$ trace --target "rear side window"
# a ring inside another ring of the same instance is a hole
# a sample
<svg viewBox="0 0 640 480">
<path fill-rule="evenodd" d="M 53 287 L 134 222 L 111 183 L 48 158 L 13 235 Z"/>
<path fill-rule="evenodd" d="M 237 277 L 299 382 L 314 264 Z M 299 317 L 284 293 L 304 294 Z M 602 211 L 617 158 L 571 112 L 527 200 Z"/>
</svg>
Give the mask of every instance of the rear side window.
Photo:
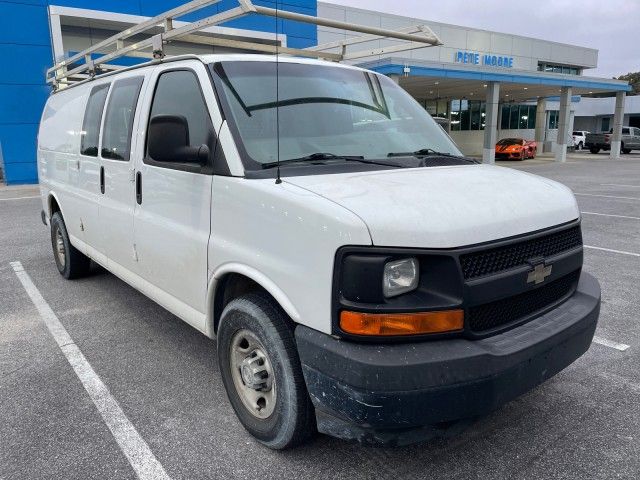
<svg viewBox="0 0 640 480">
<path fill-rule="evenodd" d="M 83 155 L 97 157 L 98 153 L 98 140 L 104 105 L 108 91 L 109 84 L 105 84 L 94 87 L 91 91 L 86 108 L 83 123 L 80 152 Z"/>
<path fill-rule="evenodd" d="M 622 130 L 622 134 L 627 135 L 629 135 L 629 129 L 627 128 L 623 128 Z"/>
<path fill-rule="evenodd" d="M 130 153 L 131 138 L 136 106 L 139 94 L 143 81 L 143 77 L 133 77 L 114 82 L 106 113 L 103 132 L 101 154 L 103 158 L 128 161 Z"/>
<path fill-rule="evenodd" d="M 183 116 L 187 121 L 189 132 L 189 145 L 196 147 L 205 144 L 212 147 L 212 123 L 196 76 L 192 71 L 184 70 L 175 70 L 161 74 L 158 80 L 149 117 L 152 118 L 157 115 L 164 115 Z"/>
</svg>

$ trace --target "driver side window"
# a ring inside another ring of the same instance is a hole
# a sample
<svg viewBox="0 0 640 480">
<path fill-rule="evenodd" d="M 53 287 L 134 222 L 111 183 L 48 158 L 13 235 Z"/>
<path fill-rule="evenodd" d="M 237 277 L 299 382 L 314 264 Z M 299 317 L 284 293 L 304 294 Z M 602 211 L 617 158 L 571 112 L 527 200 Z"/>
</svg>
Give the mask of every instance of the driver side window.
<svg viewBox="0 0 640 480">
<path fill-rule="evenodd" d="M 204 144 L 213 149 L 213 132 L 212 123 L 196 75 L 191 70 L 177 70 L 166 72 L 160 75 L 157 83 L 150 114 L 150 119 L 160 115 L 167 115 L 185 117 L 188 129 L 188 144 L 192 147 L 198 147 Z"/>
</svg>

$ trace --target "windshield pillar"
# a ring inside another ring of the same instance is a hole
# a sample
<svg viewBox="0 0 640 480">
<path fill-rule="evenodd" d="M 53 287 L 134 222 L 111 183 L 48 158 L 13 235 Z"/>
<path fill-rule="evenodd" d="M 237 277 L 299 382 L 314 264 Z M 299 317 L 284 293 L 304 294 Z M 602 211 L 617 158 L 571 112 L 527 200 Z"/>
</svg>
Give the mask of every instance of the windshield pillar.
<svg viewBox="0 0 640 480">
<path fill-rule="evenodd" d="M 488 82 L 486 90 L 486 99 L 485 122 L 484 136 L 483 157 L 483 163 L 491 164 L 495 164 L 495 148 L 497 137 L 497 129 L 498 109 L 500 85 L 499 82 Z"/>
</svg>

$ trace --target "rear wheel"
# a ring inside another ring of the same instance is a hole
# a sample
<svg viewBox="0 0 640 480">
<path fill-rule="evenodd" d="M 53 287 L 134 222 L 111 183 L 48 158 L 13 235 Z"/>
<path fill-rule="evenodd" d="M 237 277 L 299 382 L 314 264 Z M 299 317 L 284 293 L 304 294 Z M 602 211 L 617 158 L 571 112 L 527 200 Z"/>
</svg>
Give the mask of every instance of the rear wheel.
<svg viewBox="0 0 640 480">
<path fill-rule="evenodd" d="M 87 274 L 90 269 L 90 259 L 78 250 L 71 244 L 63 217 L 60 212 L 55 212 L 51 218 L 51 241 L 56 265 L 61 275 L 67 279 L 72 279 L 81 277 Z"/>
<path fill-rule="evenodd" d="M 316 432 L 315 413 L 306 388 L 290 322 L 282 310 L 268 295 L 261 293 L 250 293 L 231 301 L 224 309 L 217 334 L 218 344 L 218 359 L 224 385 L 231 404 L 242 425 L 261 443 L 272 449 L 287 449 L 302 443 Z"/>
<path fill-rule="evenodd" d="M 584 142 L 580 141 L 577 146 L 578 151 L 579 150 L 582 150 L 584 147 L 583 143 Z"/>
<path fill-rule="evenodd" d="M 594 147 L 590 147 L 590 153 L 595 154 L 599 153 L 600 149 L 601 148 Z"/>
</svg>

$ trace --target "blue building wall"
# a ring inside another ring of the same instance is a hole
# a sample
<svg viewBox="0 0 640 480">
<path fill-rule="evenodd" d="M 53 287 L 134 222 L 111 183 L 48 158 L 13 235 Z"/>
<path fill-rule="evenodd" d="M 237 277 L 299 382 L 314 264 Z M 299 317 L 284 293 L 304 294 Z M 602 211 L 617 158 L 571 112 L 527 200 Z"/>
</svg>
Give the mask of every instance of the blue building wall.
<svg viewBox="0 0 640 480">
<path fill-rule="evenodd" d="M 0 71 L 0 161 L 3 166 L 6 184 L 37 183 L 36 141 L 39 119 L 50 89 L 44 81 L 46 69 L 52 65 L 53 57 L 47 9 L 49 5 L 55 5 L 148 16 L 155 16 L 188 0 L 0 0 L 0 17 L 2 24 L 0 31 L 0 53 L 3 59 L 3 67 Z M 317 34 L 315 25 L 279 20 L 277 31 L 286 34 L 288 46 L 302 48 L 317 44 Z M 287 10 L 315 16 L 317 12 L 317 0 L 254 0 L 254 4 L 276 7 Z M 225 24 L 224 26 L 268 32 L 276 32 L 276 18 L 257 16 L 248 16 Z M 237 0 L 222 0 L 220 3 L 186 16 L 180 19 L 191 21 L 237 6 Z"/>
</svg>

